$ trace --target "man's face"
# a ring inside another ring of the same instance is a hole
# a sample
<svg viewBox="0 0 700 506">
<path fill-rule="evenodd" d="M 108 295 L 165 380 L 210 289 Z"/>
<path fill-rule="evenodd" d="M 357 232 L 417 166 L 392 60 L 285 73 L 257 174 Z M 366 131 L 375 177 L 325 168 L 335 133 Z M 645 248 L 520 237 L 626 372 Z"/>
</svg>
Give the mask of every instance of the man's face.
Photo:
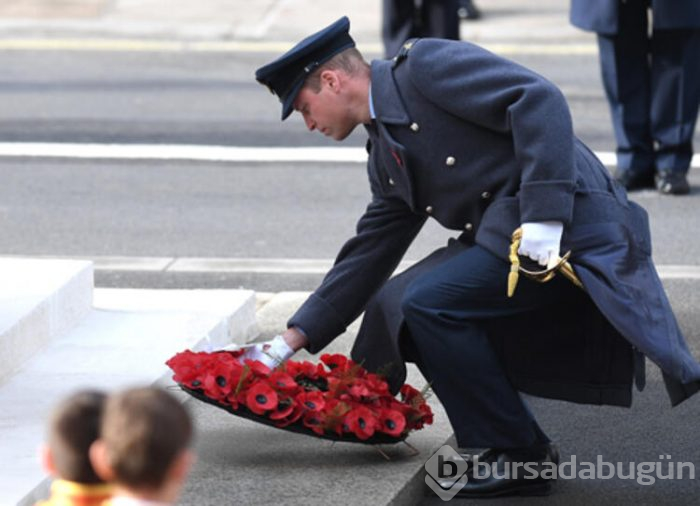
<svg viewBox="0 0 700 506">
<path fill-rule="evenodd" d="M 339 141 L 345 139 L 353 130 L 357 124 L 352 115 L 346 95 L 340 87 L 340 81 L 332 79 L 322 79 L 320 92 L 316 92 L 307 86 L 303 87 L 298 94 L 294 103 L 294 107 L 303 116 L 306 126 L 310 131 L 317 130 L 327 136 Z"/>
</svg>

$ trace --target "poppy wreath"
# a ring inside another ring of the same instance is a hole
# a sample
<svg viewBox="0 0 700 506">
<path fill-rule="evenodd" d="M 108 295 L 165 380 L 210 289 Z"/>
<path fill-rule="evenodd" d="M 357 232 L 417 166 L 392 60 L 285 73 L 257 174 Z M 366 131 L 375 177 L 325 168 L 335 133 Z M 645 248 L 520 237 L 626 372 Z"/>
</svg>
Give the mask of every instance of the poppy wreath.
<svg viewBox="0 0 700 506">
<path fill-rule="evenodd" d="M 332 440 L 373 444 L 397 443 L 404 440 L 411 431 L 420 429 L 433 422 L 433 414 L 422 392 L 405 383 L 400 390 L 400 400 L 391 394 L 387 382 L 379 375 L 370 373 L 347 357 L 339 354 L 325 354 L 320 357 L 321 363 L 289 360 L 273 370 L 258 361 L 238 360 L 244 350 L 208 352 L 195 352 L 187 350 L 173 356 L 166 363 L 174 372 L 173 379 L 184 391 L 200 400 L 247 419 L 286 430 Z"/>
</svg>

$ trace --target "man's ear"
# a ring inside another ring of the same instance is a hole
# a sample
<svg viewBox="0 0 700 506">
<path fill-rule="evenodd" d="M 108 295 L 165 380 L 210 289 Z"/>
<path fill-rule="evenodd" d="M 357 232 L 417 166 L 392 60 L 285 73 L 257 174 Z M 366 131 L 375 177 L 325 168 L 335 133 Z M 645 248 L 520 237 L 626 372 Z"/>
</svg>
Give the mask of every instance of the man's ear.
<svg viewBox="0 0 700 506">
<path fill-rule="evenodd" d="M 340 86 L 341 82 L 338 72 L 328 69 L 322 72 L 320 76 L 322 86 L 326 86 L 332 91 L 336 93 L 340 90 Z"/>
<path fill-rule="evenodd" d="M 56 470 L 55 466 L 52 452 L 47 444 L 42 444 L 40 451 L 40 458 L 42 466 L 47 473 L 52 476 L 56 476 Z"/>
<path fill-rule="evenodd" d="M 89 455 L 90 461 L 96 474 L 103 480 L 108 482 L 112 481 L 114 477 L 114 473 L 109 461 L 106 446 L 102 440 L 98 439 L 90 446 Z"/>
</svg>

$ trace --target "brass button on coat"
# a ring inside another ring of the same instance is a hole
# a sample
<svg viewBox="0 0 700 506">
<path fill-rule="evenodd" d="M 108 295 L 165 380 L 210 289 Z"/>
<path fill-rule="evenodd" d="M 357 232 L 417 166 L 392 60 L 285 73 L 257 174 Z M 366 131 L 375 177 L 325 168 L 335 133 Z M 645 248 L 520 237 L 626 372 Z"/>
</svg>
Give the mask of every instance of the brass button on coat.
<svg viewBox="0 0 700 506">
<path fill-rule="evenodd" d="M 455 157 L 449 156 L 446 158 L 446 162 L 445 162 L 447 166 L 451 166 L 455 165 L 456 161 Z"/>
<path fill-rule="evenodd" d="M 490 192 L 486 191 L 484 191 L 481 195 L 482 199 L 489 199 L 491 196 Z"/>
<path fill-rule="evenodd" d="M 418 132 L 420 128 L 418 124 L 414 122 L 412 124 L 411 122 L 410 129 L 414 132 Z"/>
<path fill-rule="evenodd" d="M 394 186 L 395 185 L 395 181 L 391 178 L 390 177 L 388 181 L 391 186 Z"/>
<path fill-rule="evenodd" d="M 471 231 L 473 229 L 473 225 L 470 223 L 466 223 L 464 227 L 466 229 L 464 230 Z"/>
<path fill-rule="evenodd" d="M 427 212 L 425 213 L 431 214 L 433 211 L 433 207 L 431 206 L 427 206 L 425 210 Z"/>
</svg>

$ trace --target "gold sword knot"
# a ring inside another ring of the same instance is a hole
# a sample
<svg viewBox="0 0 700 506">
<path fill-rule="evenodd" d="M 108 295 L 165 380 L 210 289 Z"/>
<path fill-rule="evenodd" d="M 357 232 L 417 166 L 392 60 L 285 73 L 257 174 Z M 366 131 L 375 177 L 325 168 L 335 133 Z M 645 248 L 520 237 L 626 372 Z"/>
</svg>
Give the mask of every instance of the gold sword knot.
<svg viewBox="0 0 700 506">
<path fill-rule="evenodd" d="M 512 235 L 512 240 L 509 251 L 509 260 L 511 264 L 510 271 L 508 275 L 508 283 L 507 294 L 509 298 L 513 296 L 518 282 L 519 272 L 534 280 L 543 283 L 550 280 L 559 272 L 579 288 L 584 289 L 583 285 L 568 260 L 571 255 L 570 250 L 557 260 L 556 263 L 543 270 L 537 271 L 528 270 L 521 266 L 519 257 L 517 253 L 522 239 L 522 232 L 521 228 L 517 228 Z"/>
</svg>

